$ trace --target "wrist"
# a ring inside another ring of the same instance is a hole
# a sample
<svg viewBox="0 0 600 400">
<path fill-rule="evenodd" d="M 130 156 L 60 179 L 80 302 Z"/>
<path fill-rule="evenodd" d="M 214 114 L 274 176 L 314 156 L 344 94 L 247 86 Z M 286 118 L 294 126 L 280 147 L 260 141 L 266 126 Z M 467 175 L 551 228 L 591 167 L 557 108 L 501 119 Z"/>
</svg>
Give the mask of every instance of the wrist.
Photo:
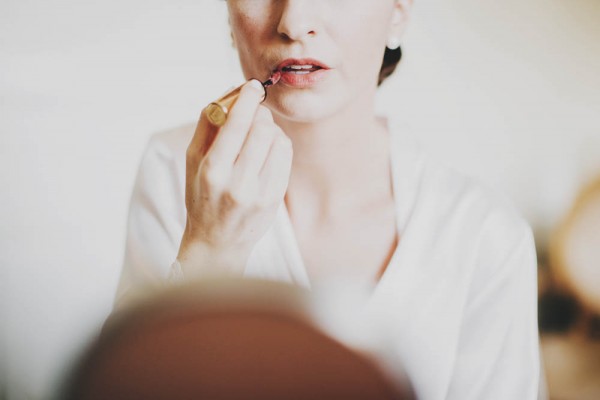
<svg viewBox="0 0 600 400">
<path fill-rule="evenodd" d="M 248 258 L 246 253 L 230 249 L 218 248 L 202 241 L 197 241 L 190 243 L 184 239 L 181 244 L 177 258 L 183 276 L 189 279 L 229 275 L 242 275 Z"/>
</svg>

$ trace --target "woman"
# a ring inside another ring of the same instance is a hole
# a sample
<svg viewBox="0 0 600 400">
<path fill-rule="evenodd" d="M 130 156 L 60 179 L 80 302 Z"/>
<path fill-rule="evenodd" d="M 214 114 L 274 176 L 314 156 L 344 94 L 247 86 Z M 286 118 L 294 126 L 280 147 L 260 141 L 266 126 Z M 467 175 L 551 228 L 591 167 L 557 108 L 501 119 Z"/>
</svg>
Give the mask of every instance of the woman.
<svg viewBox="0 0 600 400">
<path fill-rule="evenodd" d="M 281 82 L 268 89 L 268 98 L 261 104 L 265 92 L 256 80 L 246 84 L 225 125 L 219 130 L 210 124 L 203 112 L 192 139 L 186 129 L 153 137 L 143 159 L 131 205 L 127 249 L 118 297 L 141 284 L 170 278 L 189 279 L 224 273 L 284 281 L 307 287 L 319 282 L 344 279 L 373 285 L 367 307 L 375 312 L 394 344 L 394 352 L 403 360 L 420 399 L 531 399 L 537 396 L 539 364 L 536 312 L 536 261 L 530 228 L 495 194 L 426 158 L 402 133 L 373 112 L 378 81 L 393 65 L 380 65 L 385 53 L 396 49 L 410 12 L 412 0 L 228 0 L 232 34 L 245 77 L 265 80 L 274 69 L 282 72 Z"/>
</svg>

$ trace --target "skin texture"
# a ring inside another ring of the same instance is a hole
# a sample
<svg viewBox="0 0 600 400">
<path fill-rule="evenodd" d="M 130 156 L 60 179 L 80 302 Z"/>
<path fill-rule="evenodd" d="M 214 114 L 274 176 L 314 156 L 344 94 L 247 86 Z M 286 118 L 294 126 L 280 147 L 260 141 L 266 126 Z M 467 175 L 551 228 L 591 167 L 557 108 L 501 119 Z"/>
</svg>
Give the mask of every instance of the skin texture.
<svg viewBox="0 0 600 400">
<path fill-rule="evenodd" d="M 281 119 L 309 123 L 338 114 L 344 108 L 348 107 L 348 100 L 372 95 L 376 88 L 377 79 L 386 42 L 397 35 L 389 28 L 394 17 L 395 0 L 364 1 L 360 0 L 294 0 L 290 1 L 272 0 L 228 0 L 228 5 L 232 32 L 244 75 L 248 77 L 264 77 L 281 61 L 287 58 L 311 57 L 327 64 L 332 69 L 327 80 L 316 87 L 305 90 L 290 90 L 282 85 L 270 89 L 268 106 Z"/>
<path fill-rule="evenodd" d="M 339 274 L 332 266 L 345 265 L 351 274 L 360 273 L 372 278 L 386 262 L 397 241 L 390 178 L 388 130 L 373 112 L 378 75 L 386 43 L 400 37 L 408 19 L 411 0 L 229 0 L 227 4 L 233 37 L 245 77 L 265 79 L 280 62 L 289 58 L 313 58 L 330 67 L 323 79 L 314 85 L 300 88 L 281 83 L 271 88 L 266 103 L 259 105 L 262 92 L 247 85 L 219 133 L 202 116 L 188 150 L 186 192 L 187 224 L 178 255 L 185 274 L 190 276 L 226 272 L 241 273 L 251 250 L 273 221 L 278 206 L 285 201 L 310 276 Z M 347 250 L 360 247 L 360 254 Z"/>
</svg>

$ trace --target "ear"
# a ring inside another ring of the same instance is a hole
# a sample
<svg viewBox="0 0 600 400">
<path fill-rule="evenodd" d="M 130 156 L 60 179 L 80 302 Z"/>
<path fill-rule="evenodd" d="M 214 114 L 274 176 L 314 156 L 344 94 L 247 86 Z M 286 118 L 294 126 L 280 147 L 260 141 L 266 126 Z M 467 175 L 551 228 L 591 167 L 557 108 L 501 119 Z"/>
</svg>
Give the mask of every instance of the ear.
<svg viewBox="0 0 600 400">
<path fill-rule="evenodd" d="M 399 42 L 410 19 L 410 16 L 413 3 L 413 0 L 395 0 L 394 3 L 392 21 L 391 19 L 390 31 L 388 36 L 390 42 Z"/>
</svg>

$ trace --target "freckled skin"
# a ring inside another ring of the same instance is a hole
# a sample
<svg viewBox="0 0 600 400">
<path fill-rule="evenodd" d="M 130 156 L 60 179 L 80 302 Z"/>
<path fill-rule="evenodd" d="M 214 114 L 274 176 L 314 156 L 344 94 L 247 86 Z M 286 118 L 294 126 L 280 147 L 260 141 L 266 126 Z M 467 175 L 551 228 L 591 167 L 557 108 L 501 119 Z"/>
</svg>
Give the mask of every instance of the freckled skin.
<svg viewBox="0 0 600 400">
<path fill-rule="evenodd" d="M 362 98 L 370 99 L 374 96 L 386 42 L 389 36 L 395 0 L 372 1 L 356 0 L 318 0 L 278 1 L 230 0 L 228 4 L 232 32 L 245 77 L 262 76 L 276 63 L 286 58 L 315 58 L 331 67 L 327 79 L 314 87 L 295 91 L 280 84 L 270 91 L 267 104 L 278 117 L 307 122 L 324 118 L 339 112 L 354 100 Z"/>
</svg>

